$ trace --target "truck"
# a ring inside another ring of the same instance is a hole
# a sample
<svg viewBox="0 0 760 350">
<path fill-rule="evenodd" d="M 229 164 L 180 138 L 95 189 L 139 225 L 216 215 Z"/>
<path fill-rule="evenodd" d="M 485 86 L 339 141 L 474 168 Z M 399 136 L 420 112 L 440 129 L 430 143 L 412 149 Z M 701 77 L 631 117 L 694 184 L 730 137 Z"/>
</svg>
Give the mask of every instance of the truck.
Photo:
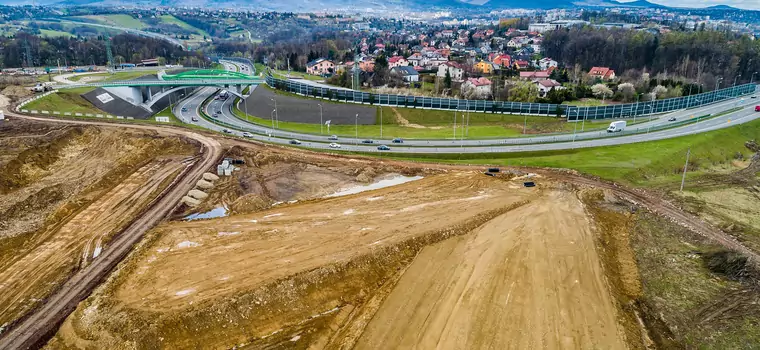
<svg viewBox="0 0 760 350">
<path fill-rule="evenodd" d="M 618 132 L 622 132 L 625 129 L 626 125 L 626 121 L 615 121 L 610 124 L 610 125 L 607 130 L 608 133 Z"/>
</svg>

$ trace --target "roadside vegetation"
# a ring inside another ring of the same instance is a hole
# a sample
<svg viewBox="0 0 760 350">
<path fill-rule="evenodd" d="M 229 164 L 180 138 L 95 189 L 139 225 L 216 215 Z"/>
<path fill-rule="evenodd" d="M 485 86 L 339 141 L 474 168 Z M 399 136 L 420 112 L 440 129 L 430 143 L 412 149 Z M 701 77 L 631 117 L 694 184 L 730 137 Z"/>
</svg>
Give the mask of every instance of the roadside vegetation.
<svg viewBox="0 0 760 350">
<path fill-rule="evenodd" d="M 60 90 L 58 93 L 51 94 L 27 104 L 23 107 L 24 109 L 41 111 L 45 110 L 50 112 L 57 111 L 64 113 L 68 112 L 74 114 L 74 113 L 107 114 L 106 112 L 98 109 L 80 95 L 93 90 L 93 88 L 86 87 L 84 88 L 76 88 Z"/>
</svg>

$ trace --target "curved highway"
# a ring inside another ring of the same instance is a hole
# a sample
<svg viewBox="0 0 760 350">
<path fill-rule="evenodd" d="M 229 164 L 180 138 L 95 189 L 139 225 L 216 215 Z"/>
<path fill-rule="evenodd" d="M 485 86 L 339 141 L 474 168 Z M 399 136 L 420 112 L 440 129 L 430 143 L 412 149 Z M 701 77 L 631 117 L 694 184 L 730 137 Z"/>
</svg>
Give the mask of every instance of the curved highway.
<svg viewBox="0 0 760 350">
<path fill-rule="evenodd" d="M 746 97 L 729 100 L 697 108 L 672 112 L 664 115 L 638 117 L 648 121 L 629 126 L 627 135 L 609 134 L 605 131 L 596 131 L 499 139 L 404 140 L 401 144 L 392 143 L 392 139 L 374 140 L 372 144 L 361 143 L 362 139 L 356 139 L 352 137 L 340 137 L 336 140 L 329 140 L 327 135 L 306 134 L 282 130 L 268 126 L 250 123 L 232 113 L 232 106 L 235 99 L 231 97 L 226 100 L 212 100 L 203 107 L 202 102 L 217 92 L 217 88 L 202 88 L 178 104 L 174 112 L 182 121 L 218 131 L 224 131 L 235 136 L 245 136 L 256 140 L 280 144 L 288 144 L 293 140 L 299 140 L 298 147 L 338 150 L 328 147 L 331 142 L 339 143 L 342 151 L 369 152 L 390 152 L 377 150 L 378 145 L 388 145 L 393 153 L 473 153 L 542 151 L 604 146 L 650 141 L 700 133 L 745 123 L 760 117 L 760 113 L 754 111 L 754 105 L 760 101 L 754 98 Z M 683 125 L 679 124 L 691 119 L 718 114 L 737 108 L 742 108 L 733 112 Z M 241 70 L 240 63 L 221 60 L 227 70 Z M 223 126 L 207 120 L 200 115 L 200 107 L 210 117 L 233 127 Z M 583 125 L 578 122 L 578 130 Z M 669 121 L 673 117 L 677 121 Z M 668 128 L 669 123 L 674 127 Z"/>
</svg>

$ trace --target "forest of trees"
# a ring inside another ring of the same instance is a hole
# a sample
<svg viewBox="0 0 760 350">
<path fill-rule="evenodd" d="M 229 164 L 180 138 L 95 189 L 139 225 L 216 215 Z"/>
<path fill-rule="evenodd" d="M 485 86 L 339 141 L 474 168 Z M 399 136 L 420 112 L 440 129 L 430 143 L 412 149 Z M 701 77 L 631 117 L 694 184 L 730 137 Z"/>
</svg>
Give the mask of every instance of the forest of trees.
<svg viewBox="0 0 760 350">
<path fill-rule="evenodd" d="M 661 77 L 665 79 L 683 79 L 704 84 L 706 88 L 712 89 L 721 76 L 723 86 L 732 84 L 736 77 L 739 83 L 750 81 L 754 72 L 760 71 L 760 42 L 751 40 L 747 37 L 719 31 L 675 31 L 658 35 L 643 31 L 616 29 L 595 29 L 590 27 L 551 31 L 546 34 L 543 45 L 546 57 L 551 57 L 570 69 L 578 65 L 578 69 L 586 71 L 594 66 L 605 66 L 615 69 L 618 76 L 636 78 L 646 71 L 653 77 Z"/>
<path fill-rule="evenodd" d="M 32 59 L 31 66 L 55 66 L 59 63 L 77 66 L 86 65 L 105 65 L 107 61 L 105 42 L 102 38 L 89 39 L 85 38 L 47 37 L 41 37 L 24 33 L 19 33 L 14 38 L 0 37 L 0 64 L 3 68 L 28 66 L 25 43 L 28 44 Z M 179 47 L 162 40 L 137 36 L 129 34 L 121 34 L 113 37 L 111 46 L 115 61 L 129 62 L 136 63 L 143 59 L 162 57 L 171 63 L 184 62 L 191 54 L 184 51 Z"/>
</svg>

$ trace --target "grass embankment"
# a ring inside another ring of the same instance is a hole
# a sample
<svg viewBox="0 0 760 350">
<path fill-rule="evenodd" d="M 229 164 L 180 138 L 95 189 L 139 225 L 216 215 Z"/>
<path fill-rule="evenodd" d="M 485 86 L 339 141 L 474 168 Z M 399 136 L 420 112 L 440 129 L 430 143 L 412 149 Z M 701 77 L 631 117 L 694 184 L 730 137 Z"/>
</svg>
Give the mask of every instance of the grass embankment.
<svg viewBox="0 0 760 350">
<path fill-rule="evenodd" d="M 63 37 L 65 38 L 74 37 L 74 35 L 68 32 L 62 31 L 44 29 L 40 29 L 40 36 L 47 37 L 55 38 L 56 37 Z"/>
<path fill-rule="evenodd" d="M 303 72 L 291 71 L 289 76 L 292 78 L 300 78 L 313 81 L 321 81 L 326 80 L 322 77 L 308 74 Z M 288 74 L 287 70 L 277 70 L 271 69 L 272 74 L 275 78 L 284 79 L 288 79 Z M 256 63 L 254 64 L 257 73 L 261 72 L 265 72 L 268 68 L 266 66 L 260 63 Z"/>
<path fill-rule="evenodd" d="M 376 106 L 376 125 L 358 125 L 358 136 L 364 138 L 379 138 L 382 124 L 382 137 L 387 138 L 399 137 L 410 139 L 442 139 L 453 138 L 456 131 L 456 138 L 461 138 L 464 130 L 466 139 L 477 139 L 527 136 L 541 134 L 572 132 L 577 126 L 573 123 L 569 123 L 563 118 L 536 116 L 528 116 L 475 112 L 468 113 L 460 111 L 456 113 L 456 125 L 454 121 L 454 111 L 433 110 L 397 107 Z M 285 122 L 280 121 L 278 129 L 306 133 L 320 134 L 320 124 Z M 328 133 L 348 137 L 354 137 L 357 131 L 356 125 L 332 125 Z M 233 112 L 241 118 L 257 124 L 271 125 L 271 119 L 252 116 L 246 117 L 244 112 L 235 108 Z M 609 120 L 603 121 L 585 121 L 585 131 L 605 129 L 609 124 Z M 300 98 L 308 98 L 293 93 L 273 90 L 278 95 Z M 314 99 L 324 103 L 342 104 L 343 102 Z M 469 127 L 463 130 L 463 121 L 469 117 Z M 523 135 L 523 125 L 527 121 L 526 135 Z M 578 123 L 576 131 L 580 132 L 582 124 Z M 327 134 L 326 128 L 322 130 Z"/>
<path fill-rule="evenodd" d="M 752 153 L 744 147 L 745 140 L 760 139 L 760 120 L 755 120 L 746 124 L 704 133 L 663 140 L 623 145 L 553 151 L 481 154 L 425 154 L 413 155 L 387 153 L 383 155 L 401 159 L 425 160 L 444 162 L 478 164 L 511 165 L 562 168 L 569 168 L 610 180 L 636 186 L 671 186 L 680 182 L 680 175 L 683 169 L 687 149 L 691 149 L 687 181 L 705 174 L 716 168 L 732 163 L 741 154 L 746 159 Z"/>
<path fill-rule="evenodd" d="M 98 109 L 80 95 L 93 90 L 94 88 L 84 87 L 86 88 L 77 88 L 61 90 L 57 93 L 51 94 L 25 105 L 22 109 L 53 112 L 57 111 L 61 113 L 80 113 L 84 114 L 88 113 L 93 114 L 109 114 Z"/>
<path fill-rule="evenodd" d="M 101 24 L 116 26 L 125 28 L 136 29 L 143 29 L 148 26 L 139 20 L 129 15 L 125 14 L 112 14 L 108 15 L 95 15 L 77 16 L 69 18 L 75 20 L 79 20 L 84 19 L 93 22 Z"/>
<path fill-rule="evenodd" d="M 94 80 L 97 79 L 98 82 L 111 81 L 116 81 L 131 80 L 142 77 L 148 75 L 155 75 L 158 71 L 158 69 L 154 71 L 150 70 L 130 71 L 131 70 L 122 71 L 116 71 L 113 73 L 106 72 L 82 75 L 73 76 L 68 80 L 75 81 L 79 81 L 84 78 L 87 77 Z"/>
</svg>

